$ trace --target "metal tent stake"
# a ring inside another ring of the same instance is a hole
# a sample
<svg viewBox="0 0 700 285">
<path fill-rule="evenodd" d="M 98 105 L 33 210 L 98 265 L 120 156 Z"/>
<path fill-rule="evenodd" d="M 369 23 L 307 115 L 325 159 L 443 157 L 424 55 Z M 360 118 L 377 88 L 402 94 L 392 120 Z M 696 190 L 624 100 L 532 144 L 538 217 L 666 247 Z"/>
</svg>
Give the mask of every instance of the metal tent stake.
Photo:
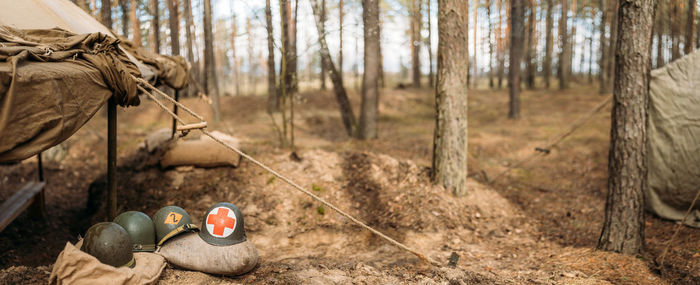
<svg viewBox="0 0 700 285">
<path fill-rule="evenodd" d="M 117 212 L 117 198 L 116 175 L 117 155 L 116 151 L 117 145 L 117 127 L 116 120 L 117 122 L 116 103 L 113 97 L 108 100 L 108 153 L 107 157 L 108 161 L 107 180 L 109 212 L 108 211 L 109 220 L 113 220 L 116 216 Z"/>
</svg>

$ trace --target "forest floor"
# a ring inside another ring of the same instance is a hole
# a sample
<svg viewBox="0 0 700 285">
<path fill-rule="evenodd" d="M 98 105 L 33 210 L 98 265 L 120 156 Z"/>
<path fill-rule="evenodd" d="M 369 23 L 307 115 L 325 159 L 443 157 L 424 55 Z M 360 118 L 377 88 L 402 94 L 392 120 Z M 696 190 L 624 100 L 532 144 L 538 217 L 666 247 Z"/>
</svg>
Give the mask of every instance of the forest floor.
<svg viewBox="0 0 700 285">
<path fill-rule="evenodd" d="M 261 264 L 249 274 L 236 277 L 222 277 L 168 267 L 161 278 L 162 284 L 215 283 L 440 283 L 631 284 L 700 283 L 700 229 L 683 227 L 670 248 L 662 268 L 655 263 L 677 224 L 646 214 L 646 252 L 640 256 L 628 256 L 594 250 L 603 221 L 606 189 L 610 115 L 609 106 L 546 155 L 514 169 L 493 183 L 487 181 L 542 146 L 606 99 L 594 87 L 578 86 L 567 91 L 527 90 L 522 95 L 522 120 L 507 120 L 507 90 L 469 90 L 469 195 L 456 198 L 428 182 L 434 123 L 434 98 L 429 89 L 384 89 L 380 101 L 379 139 L 364 141 L 350 140 L 345 133 L 331 91 L 300 93 L 296 113 L 296 155 L 280 147 L 265 106 L 266 98 L 258 96 L 222 97 L 222 122 L 209 127 L 238 137 L 245 151 L 309 189 L 394 238 L 445 264 L 453 251 L 461 257 L 456 268 L 434 268 L 355 225 L 247 161 L 237 167 L 160 169 L 142 148 L 145 135 L 171 125 L 168 116 L 147 100 L 141 106 L 119 111 L 118 164 L 120 210 L 139 210 L 151 215 L 162 206 L 173 204 L 186 208 L 197 224 L 209 206 L 220 201 L 231 201 L 243 210 L 248 238 L 259 249 Z M 103 190 L 106 167 L 106 117 L 100 113 L 64 144 L 66 151 L 51 156 L 66 158 L 46 161 L 48 220 L 38 222 L 24 213 L 0 234 L 0 283 L 46 283 L 53 262 L 66 243 L 75 241 L 93 223 L 105 220 L 104 210 L 87 212 L 88 193 Z M 36 162 L 32 159 L 18 164 L 0 167 L 0 202 L 8 198 L 23 182 L 36 178 Z M 210 119 L 212 114 L 202 99 L 188 98 L 183 101 Z M 360 97 L 351 91 L 351 99 Z"/>
</svg>

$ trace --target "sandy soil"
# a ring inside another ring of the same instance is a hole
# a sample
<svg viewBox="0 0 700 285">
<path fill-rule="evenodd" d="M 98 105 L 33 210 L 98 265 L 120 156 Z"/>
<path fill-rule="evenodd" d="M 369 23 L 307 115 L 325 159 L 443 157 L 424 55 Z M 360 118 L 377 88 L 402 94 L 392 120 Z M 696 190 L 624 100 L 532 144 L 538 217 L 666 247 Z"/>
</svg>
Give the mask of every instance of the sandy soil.
<svg viewBox="0 0 700 285">
<path fill-rule="evenodd" d="M 151 103 L 119 112 L 119 193 L 121 210 L 139 210 L 151 215 L 162 206 L 174 203 L 188 210 L 197 224 L 210 204 L 227 200 L 239 206 L 245 216 L 247 236 L 260 252 L 261 264 L 245 276 L 223 277 L 168 267 L 161 278 L 162 284 L 215 283 L 450 283 L 641 284 L 700 283 L 700 229 L 683 228 L 669 251 L 663 268 L 654 262 L 669 239 L 676 224 L 647 215 L 646 253 L 635 257 L 593 250 L 601 227 L 606 189 L 609 109 L 597 114 L 592 121 L 545 156 L 503 175 L 496 182 L 488 180 L 531 153 L 535 147 L 545 145 L 548 138 L 567 129 L 569 124 L 605 99 L 592 88 L 582 86 L 566 92 L 538 91 L 523 93 L 523 120 L 513 121 L 506 119 L 507 97 L 505 91 L 472 90 L 469 94 L 469 153 L 470 175 L 468 196 L 456 198 L 430 183 L 427 175 L 430 162 L 434 104 L 430 90 L 383 90 L 380 106 L 380 139 L 365 141 L 349 140 L 344 132 L 332 94 L 323 92 L 303 93 L 299 97 L 296 159 L 288 149 L 280 149 L 262 97 L 227 97 L 223 99 L 224 120 L 211 128 L 239 137 L 247 152 L 386 234 L 446 264 L 451 253 L 461 256 L 457 268 L 434 268 L 355 225 L 246 161 L 238 167 L 159 169 L 156 159 L 141 147 L 145 135 L 170 124 L 170 120 Z M 65 144 L 65 151 L 48 154 L 46 170 L 48 219 L 42 221 L 24 214 L 0 234 L 0 283 L 45 283 L 55 258 L 67 241 L 73 242 L 93 223 L 105 220 L 103 202 L 106 147 L 106 119 L 99 114 Z M 20 184 L 37 176 L 35 162 L 31 159 L 19 164 L 0 167 L 0 201 L 7 199 Z M 192 98 L 184 102 L 210 118 L 210 110 L 200 99 Z"/>
</svg>

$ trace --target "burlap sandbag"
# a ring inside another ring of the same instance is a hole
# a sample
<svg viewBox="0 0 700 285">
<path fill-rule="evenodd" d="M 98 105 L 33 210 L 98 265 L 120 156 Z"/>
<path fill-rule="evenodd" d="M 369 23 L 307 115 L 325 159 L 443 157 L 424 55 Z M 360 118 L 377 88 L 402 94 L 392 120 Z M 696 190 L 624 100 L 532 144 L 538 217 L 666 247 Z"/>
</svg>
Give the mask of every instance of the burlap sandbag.
<svg viewBox="0 0 700 285">
<path fill-rule="evenodd" d="M 82 243 L 82 239 L 75 246 L 68 242 L 63 250 L 59 255 L 54 265 L 50 276 L 49 283 L 58 285 L 67 284 L 152 284 L 157 281 L 166 265 L 164 258 L 156 254 L 141 252 L 134 253 L 135 263 L 134 269 L 125 267 L 117 268 L 102 263 L 94 257 L 80 250 Z"/>
<path fill-rule="evenodd" d="M 237 167 L 240 160 L 240 156 L 207 136 L 202 135 L 199 139 L 191 140 L 180 139 L 171 143 L 161 159 L 160 164 L 162 168 L 177 166 L 190 165 L 201 167 L 207 167 L 230 166 Z M 238 148 L 238 140 L 221 132 L 213 131 L 212 135 L 233 146 Z"/>
<path fill-rule="evenodd" d="M 674 220 L 682 220 L 700 187 L 700 91 L 700 52 L 694 52 L 659 69 L 653 70 L 651 74 L 648 137 L 648 190 L 645 194 L 647 208 L 663 218 Z M 700 227 L 700 203 L 697 203 L 684 223 L 694 227 Z"/>
<path fill-rule="evenodd" d="M 254 245 L 248 241 L 229 246 L 217 246 L 211 245 L 202 240 L 197 233 L 187 233 L 174 238 L 163 245 L 157 253 L 161 255 L 170 263 L 181 268 L 214 274 L 229 275 L 240 275 L 249 272 L 257 265 L 259 258 L 258 253 Z"/>
</svg>

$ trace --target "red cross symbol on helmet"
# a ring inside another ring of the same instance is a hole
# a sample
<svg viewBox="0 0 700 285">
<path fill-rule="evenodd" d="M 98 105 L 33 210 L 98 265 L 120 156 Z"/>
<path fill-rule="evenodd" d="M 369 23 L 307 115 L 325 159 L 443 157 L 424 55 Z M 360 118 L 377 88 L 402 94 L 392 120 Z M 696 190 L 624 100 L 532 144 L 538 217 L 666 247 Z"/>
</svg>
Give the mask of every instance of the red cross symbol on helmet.
<svg viewBox="0 0 700 285">
<path fill-rule="evenodd" d="M 223 238 L 227 237 L 233 233 L 236 225 L 236 218 L 235 214 L 231 209 L 224 207 L 218 207 L 209 212 L 206 218 L 206 229 L 212 236 L 216 237 Z"/>
</svg>

